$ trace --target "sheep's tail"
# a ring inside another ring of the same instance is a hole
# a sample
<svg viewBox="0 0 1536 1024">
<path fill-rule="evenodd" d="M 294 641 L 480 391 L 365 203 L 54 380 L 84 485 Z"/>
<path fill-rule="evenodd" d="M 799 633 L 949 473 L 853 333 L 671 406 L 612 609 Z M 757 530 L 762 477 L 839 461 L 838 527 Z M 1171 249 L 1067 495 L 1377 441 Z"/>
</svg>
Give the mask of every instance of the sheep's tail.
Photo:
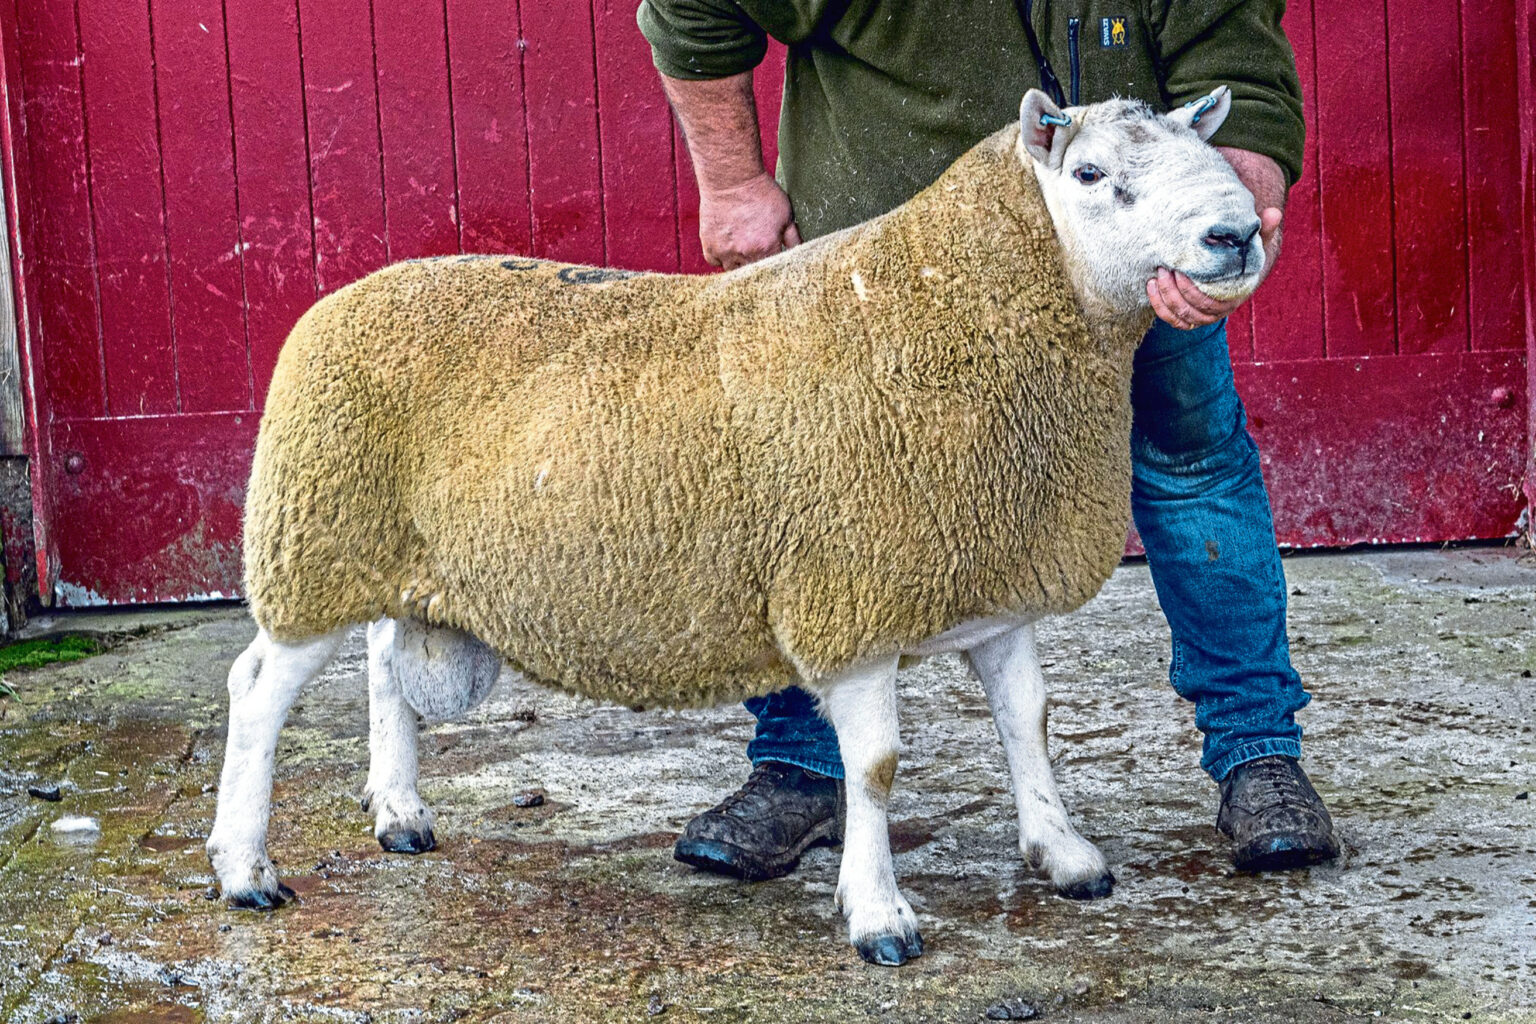
<svg viewBox="0 0 1536 1024">
<path fill-rule="evenodd" d="M 328 633 L 344 625 L 378 619 L 395 596 L 391 590 L 412 547 L 401 527 L 397 450 L 399 411 L 390 408 L 391 396 L 345 359 L 351 339 L 334 336 L 347 325 L 344 316 L 324 316 L 325 301 L 305 316 L 288 338 L 274 375 L 258 437 L 245 507 L 244 542 L 246 595 L 257 623 L 277 639 L 291 641 Z"/>
</svg>

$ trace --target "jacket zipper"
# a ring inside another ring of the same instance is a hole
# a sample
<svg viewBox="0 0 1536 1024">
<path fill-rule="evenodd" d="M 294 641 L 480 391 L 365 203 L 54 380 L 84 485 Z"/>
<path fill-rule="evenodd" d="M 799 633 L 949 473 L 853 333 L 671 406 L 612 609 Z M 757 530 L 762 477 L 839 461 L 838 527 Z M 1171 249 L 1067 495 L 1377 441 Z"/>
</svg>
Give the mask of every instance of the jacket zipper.
<svg viewBox="0 0 1536 1024">
<path fill-rule="evenodd" d="M 1032 19 L 1034 0 L 1016 0 L 1029 44 L 1038 69 L 1042 88 L 1058 105 L 1067 105 L 1060 82 L 1045 56 L 1035 31 Z"/>
<path fill-rule="evenodd" d="M 1069 19 L 1068 28 L 1069 37 L 1070 83 L 1070 102 L 1073 106 L 1080 104 L 1080 78 L 1081 64 L 1079 51 L 1080 19 L 1074 17 Z"/>
</svg>

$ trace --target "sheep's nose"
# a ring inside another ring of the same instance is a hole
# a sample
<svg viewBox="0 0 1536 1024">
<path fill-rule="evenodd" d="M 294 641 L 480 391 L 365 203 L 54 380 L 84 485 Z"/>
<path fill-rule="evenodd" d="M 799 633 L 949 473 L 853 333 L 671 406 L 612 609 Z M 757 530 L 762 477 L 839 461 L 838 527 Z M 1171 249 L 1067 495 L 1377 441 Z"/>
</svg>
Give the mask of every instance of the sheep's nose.
<svg viewBox="0 0 1536 1024">
<path fill-rule="evenodd" d="M 1223 224 L 1218 225 L 1210 230 L 1203 240 L 1206 245 L 1213 248 L 1240 250 L 1246 249 L 1252 239 L 1259 229 L 1260 223 L 1256 218 L 1250 225 L 1238 226 Z"/>
</svg>

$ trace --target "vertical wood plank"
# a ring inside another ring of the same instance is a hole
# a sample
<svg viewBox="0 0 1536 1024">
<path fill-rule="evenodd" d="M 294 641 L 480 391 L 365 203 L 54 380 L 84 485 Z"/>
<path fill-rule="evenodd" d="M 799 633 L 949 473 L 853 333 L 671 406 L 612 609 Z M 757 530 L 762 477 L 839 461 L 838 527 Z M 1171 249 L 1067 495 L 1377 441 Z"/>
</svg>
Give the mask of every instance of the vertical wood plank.
<svg viewBox="0 0 1536 1024">
<path fill-rule="evenodd" d="M 1466 120 L 1464 140 L 1466 146 L 1470 340 L 1472 349 L 1518 349 L 1524 346 L 1525 319 L 1520 265 L 1509 257 L 1509 240 L 1530 231 L 1530 222 L 1521 222 L 1519 178 L 1511 170 L 1519 166 L 1519 65 L 1516 39 L 1510 29 L 1518 17 L 1516 0 L 1488 0 L 1476 3 L 1462 0 Z"/>
<path fill-rule="evenodd" d="M 227 5 L 230 72 L 248 328 L 256 408 L 262 405 L 280 347 L 290 329 L 317 296 L 299 41 L 298 10 L 293 0 L 235 0 Z"/>
<path fill-rule="evenodd" d="M 34 192 L 29 155 L 30 143 L 23 130 L 26 88 L 22 76 L 18 2 L 0 3 L 0 166 L 3 170 L 3 200 L 6 205 L 13 280 L 18 315 L 20 367 L 26 428 L 24 453 L 31 457 L 30 467 L 49 466 L 52 460 L 51 407 L 38 364 L 40 337 L 40 306 L 34 246 L 37 217 L 33 205 Z M 42 603 L 50 605 L 54 579 L 50 569 L 58 564 L 53 493 L 47 472 L 29 472 L 32 509 L 30 538 L 17 529 L 7 528 L 2 539 L 7 549 L 5 575 L 15 590 L 25 593 L 23 583 L 30 573 Z M 31 547 L 32 565 L 26 565 L 27 547 Z"/>
<path fill-rule="evenodd" d="M 21 217 L 30 217 L 30 191 L 24 168 L 25 140 L 20 137 L 21 107 L 20 57 L 16 27 L 15 3 L 0 2 L 0 206 L 5 235 L 0 240 L 6 259 L 0 278 L 0 312 L 7 318 L 0 325 L 0 399 L 5 405 L 0 421 L 0 454 L 19 456 L 34 454 L 28 447 L 28 422 L 36 423 L 35 409 L 30 400 L 37 390 L 29 385 L 29 346 L 35 336 L 31 281 L 23 257 Z M 6 576 L 14 583 L 22 567 L 15 558 L 6 557 Z M 1 528 L 0 542 L 19 540 Z"/>
<path fill-rule="evenodd" d="M 637 28 L 632 0 L 593 0 L 597 58 L 596 63 L 604 182 L 606 259 L 611 265 L 635 269 L 676 271 L 679 266 L 676 226 L 676 168 L 672 146 L 672 116 L 651 59 L 650 47 Z"/>
<path fill-rule="evenodd" d="M 20 69 L 25 92 L 23 132 L 26 136 L 33 201 L 28 232 L 35 253 L 40 319 L 41 381 L 57 417 L 104 415 L 106 400 L 98 324 L 97 258 L 92 245 L 81 61 L 72 5 L 22 3 L 17 11 Z"/>
<path fill-rule="evenodd" d="M 462 245 L 465 251 L 527 254 L 532 250 L 528 192 L 528 159 L 523 87 L 522 48 L 516 4 L 504 0 L 448 0 L 447 26 L 451 67 Z"/>
<path fill-rule="evenodd" d="M 80 0 L 79 20 L 84 58 L 86 118 L 89 129 L 96 253 L 99 262 L 101 318 L 109 411 L 114 415 L 143 415 L 175 411 L 177 392 L 160 147 L 148 5 L 140 0 Z"/>
<path fill-rule="evenodd" d="M 1464 201 L 1462 153 L 1463 113 L 1458 22 L 1456 8 L 1414 0 L 1387 0 L 1388 11 L 1398 352 L 1407 353 L 1467 350 L 1466 214 Z"/>
<path fill-rule="evenodd" d="M 1324 3 L 1315 7 L 1319 186 L 1321 190 L 1327 354 L 1331 357 L 1392 354 L 1395 350 L 1394 248 L 1392 226 L 1386 23 L 1382 7 L 1361 3 Z"/>
<path fill-rule="evenodd" d="M 459 252 L 460 246 L 445 13 L 442 0 L 374 0 L 374 21 L 389 257 L 390 261 Z"/>
<path fill-rule="evenodd" d="M 316 278 L 321 293 L 328 293 L 385 264 L 387 251 L 378 111 L 368 0 L 299 0 L 313 202 Z"/>
<path fill-rule="evenodd" d="M 591 0 L 566 0 L 560 3 L 530 2 L 521 7 L 522 25 L 527 45 L 524 62 L 529 136 L 533 255 L 575 262 L 598 264 L 605 262 L 602 214 L 603 193 L 596 102 Z"/>
<path fill-rule="evenodd" d="M 190 413 L 250 409 L 253 393 L 244 313 L 245 303 L 231 117 L 229 70 L 220 0 L 155 0 L 151 3 L 165 183 L 166 231 L 169 243 L 173 324 L 181 411 Z"/>
<path fill-rule="evenodd" d="M 1324 293 L 1320 228 L 1320 214 L 1316 64 L 1314 48 L 1313 3 L 1307 0 L 1289 3 L 1282 23 L 1294 51 L 1303 91 L 1304 119 L 1308 129 L 1301 177 L 1290 191 L 1286 205 L 1282 253 L 1272 274 L 1268 277 L 1252 301 L 1254 358 L 1258 361 L 1323 358 L 1325 354 L 1324 333 Z"/>
</svg>

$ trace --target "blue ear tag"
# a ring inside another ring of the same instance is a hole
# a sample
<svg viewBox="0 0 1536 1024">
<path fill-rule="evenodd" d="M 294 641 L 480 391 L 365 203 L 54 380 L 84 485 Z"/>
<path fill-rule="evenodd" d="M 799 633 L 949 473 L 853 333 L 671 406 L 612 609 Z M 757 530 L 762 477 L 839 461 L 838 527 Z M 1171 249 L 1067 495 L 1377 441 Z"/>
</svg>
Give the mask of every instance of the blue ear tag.
<svg viewBox="0 0 1536 1024">
<path fill-rule="evenodd" d="M 1190 125 L 1192 126 L 1198 123 L 1203 115 L 1215 106 L 1217 101 L 1213 96 L 1207 95 L 1201 99 L 1184 104 L 1185 108 L 1195 107 L 1196 109 L 1190 120 Z"/>
<path fill-rule="evenodd" d="M 1040 126 L 1047 126 L 1052 125 L 1061 126 L 1068 126 L 1072 123 L 1070 117 L 1063 115 L 1056 115 L 1045 113 L 1040 116 Z"/>
</svg>

